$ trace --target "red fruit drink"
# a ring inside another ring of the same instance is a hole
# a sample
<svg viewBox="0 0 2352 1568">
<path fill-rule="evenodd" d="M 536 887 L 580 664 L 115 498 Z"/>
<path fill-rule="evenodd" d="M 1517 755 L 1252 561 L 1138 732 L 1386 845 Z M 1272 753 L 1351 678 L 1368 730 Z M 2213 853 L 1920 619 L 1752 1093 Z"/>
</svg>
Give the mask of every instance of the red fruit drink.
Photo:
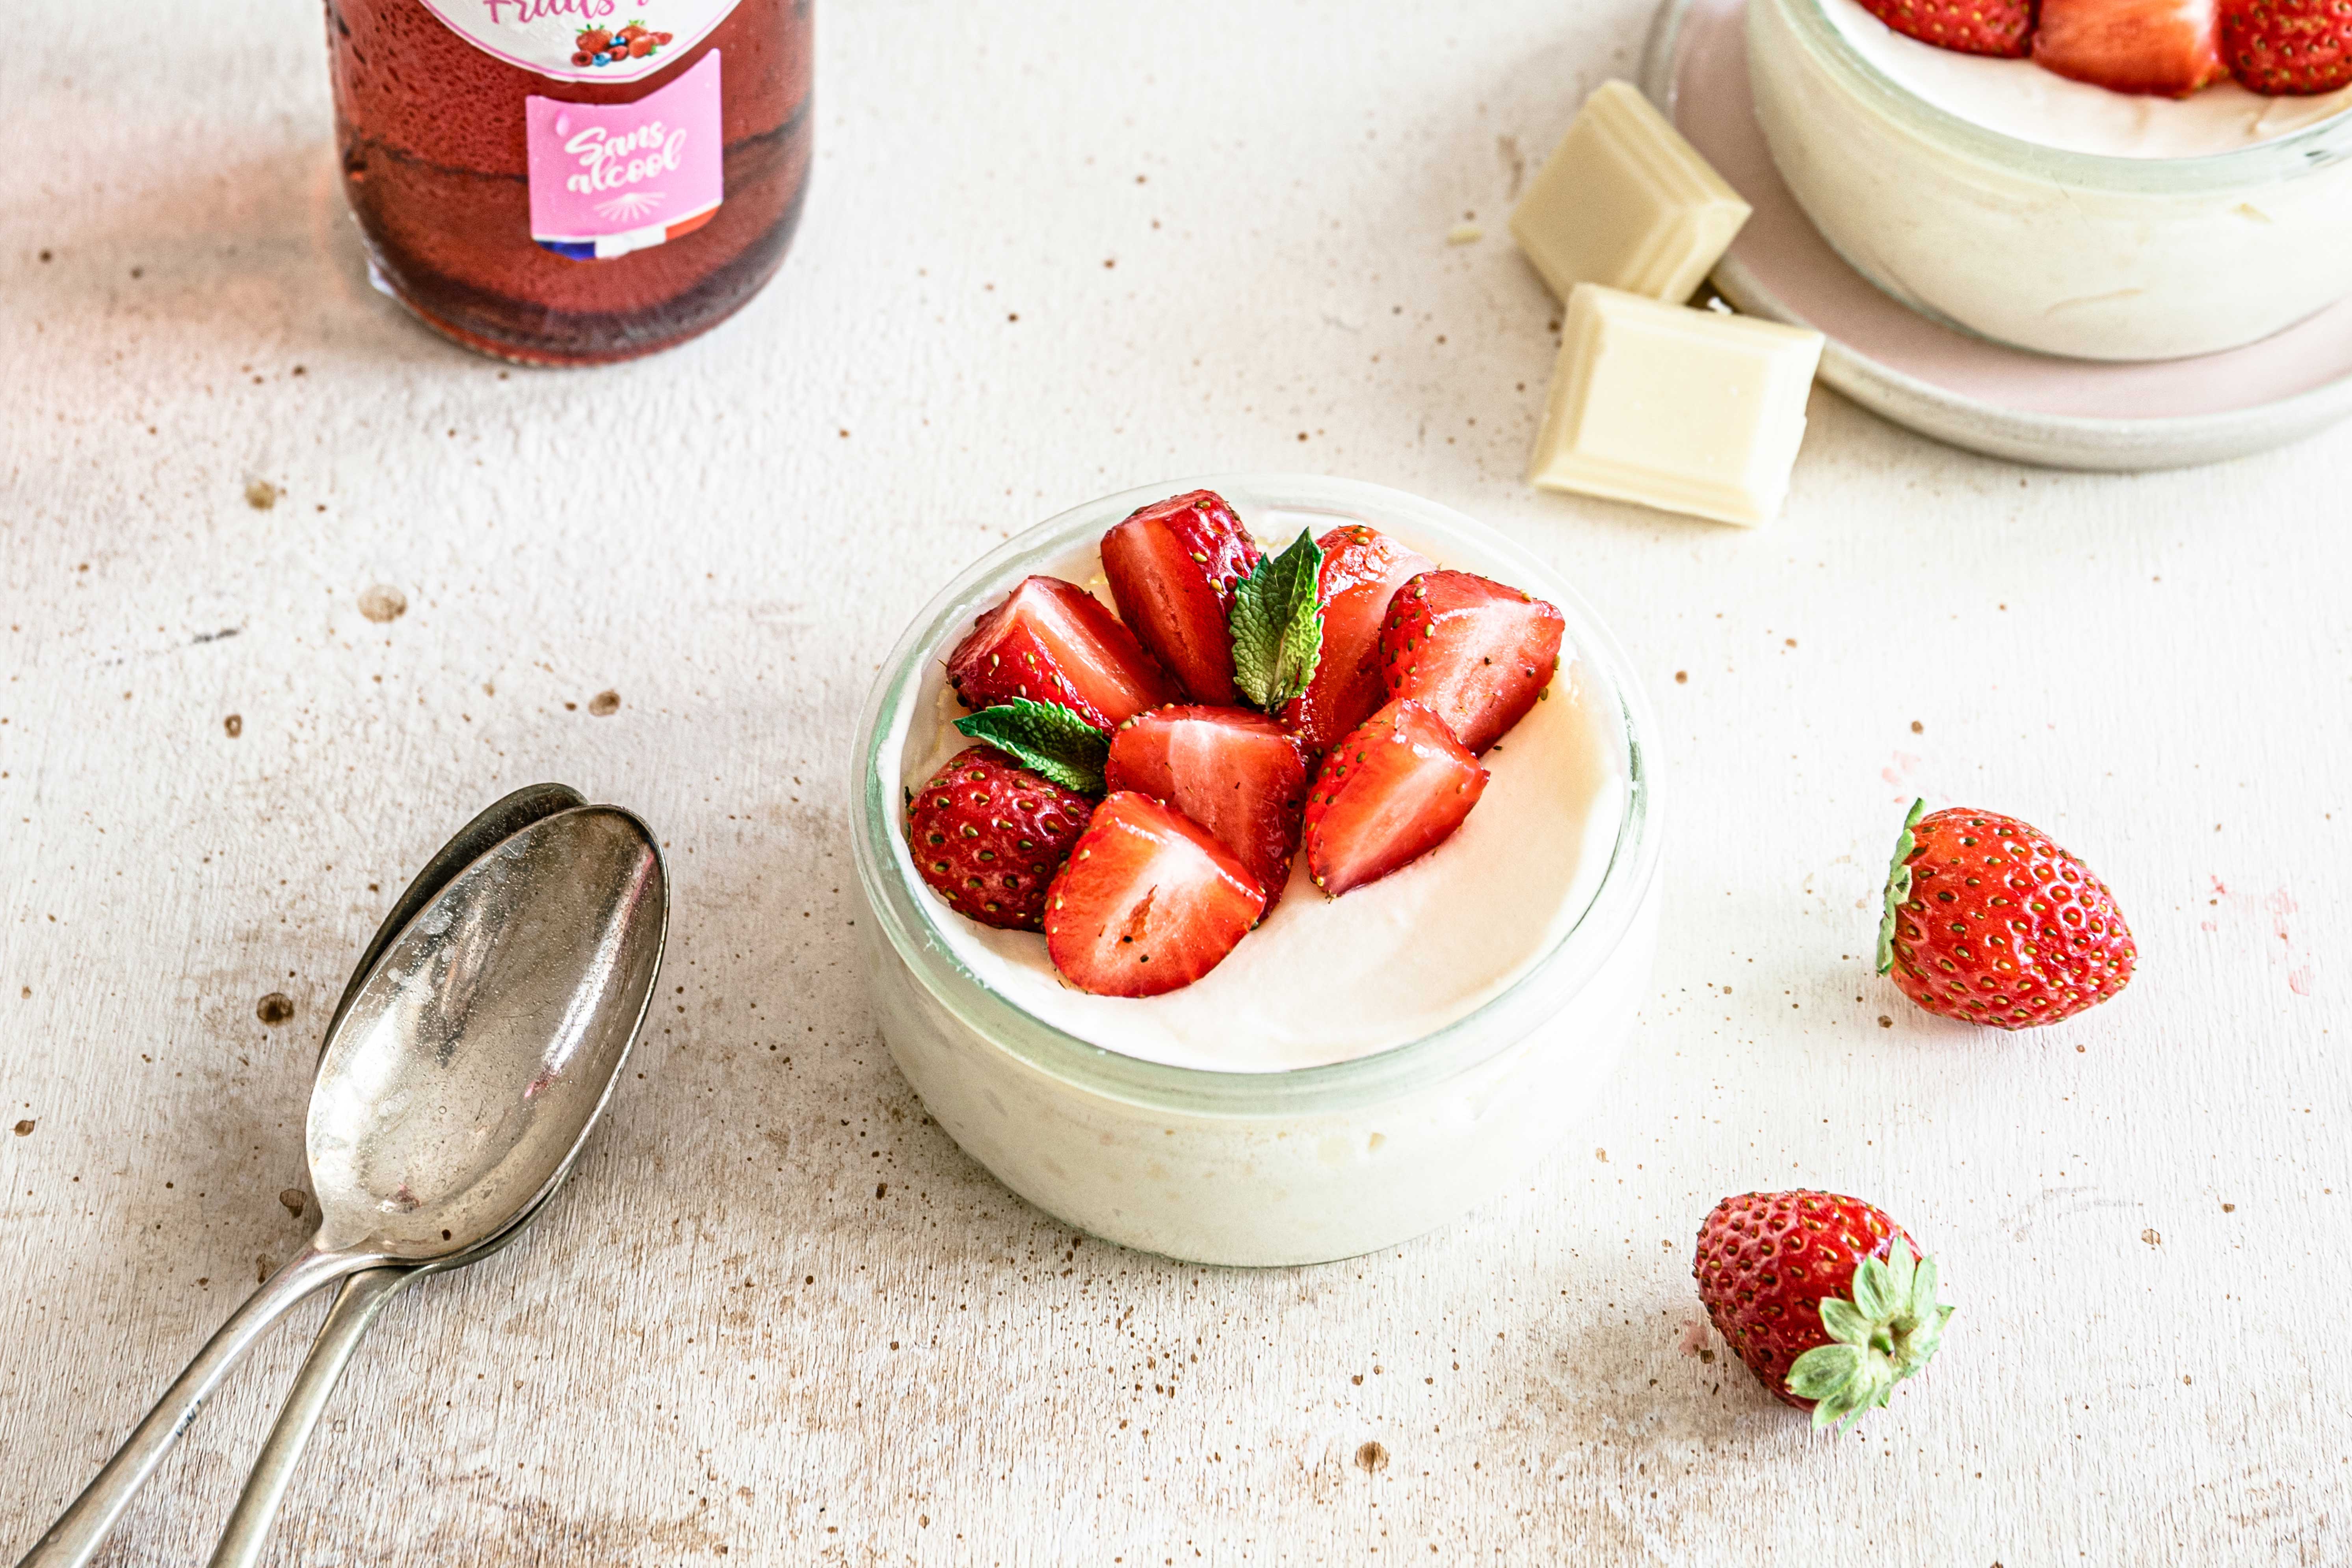
<svg viewBox="0 0 2352 1568">
<path fill-rule="evenodd" d="M 485 353 L 531 363 L 592 363 L 627 359 L 670 346 L 716 325 L 759 291 L 782 262 L 801 209 L 810 164 L 812 39 L 809 0 L 325 0 L 342 180 L 379 282 L 439 331 Z"/>
</svg>

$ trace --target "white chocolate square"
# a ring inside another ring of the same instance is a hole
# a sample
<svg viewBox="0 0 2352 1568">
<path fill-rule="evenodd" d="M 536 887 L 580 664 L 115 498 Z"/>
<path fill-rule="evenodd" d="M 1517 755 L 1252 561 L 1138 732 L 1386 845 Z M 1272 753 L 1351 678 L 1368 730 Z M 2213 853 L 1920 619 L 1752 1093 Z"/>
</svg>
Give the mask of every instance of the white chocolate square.
<svg viewBox="0 0 2352 1568">
<path fill-rule="evenodd" d="M 1565 301 L 1580 283 L 1594 283 L 1676 303 L 1689 298 L 1729 246 L 1752 209 L 1635 87 L 1612 79 L 1592 93 L 1511 215 L 1510 228 L 1518 244 L 1555 294 Z"/>
<path fill-rule="evenodd" d="M 1824 342 L 1820 332 L 1756 319 L 1669 304 L 1587 283 L 1570 297 L 1559 353 L 1528 476 L 1534 485 L 1625 500 L 1749 527 L 1769 521 L 1780 509 L 1805 426 L 1808 394 Z"/>
</svg>

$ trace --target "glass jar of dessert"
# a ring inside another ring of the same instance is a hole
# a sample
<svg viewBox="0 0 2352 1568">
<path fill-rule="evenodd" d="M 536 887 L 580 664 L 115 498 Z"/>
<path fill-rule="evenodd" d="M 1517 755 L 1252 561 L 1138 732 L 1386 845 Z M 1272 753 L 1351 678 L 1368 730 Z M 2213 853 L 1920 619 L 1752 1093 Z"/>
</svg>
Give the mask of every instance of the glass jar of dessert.
<svg viewBox="0 0 2352 1568">
<path fill-rule="evenodd" d="M 941 1127 L 1014 1192 L 1105 1239 L 1184 1259 L 1234 1265 L 1300 1264 L 1357 1255 L 1435 1229 L 1500 1192 L 1599 1106 L 1646 986 L 1657 935 L 1659 826 L 1648 763 L 1652 723 L 1622 650 L 1558 575 L 1481 524 L 1436 504 L 1369 484 L 1307 477 L 1240 476 L 1129 491 L 1076 509 L 1008 542 L 939 594 L 893 649 L 866 705 L 855 754 L 853 849 L 868 914 L 858 921 L 879 1026 L 894 1058 Z M 1171 645 L 1169 617 L 1183 618 L 1187 560 L 1213 588 L 1306 535 L 1321 540 L 1322 672 L 1292 704 L 1267 703 L 1236 633 L 1234 665 Z M 1483 594 L 1464 622 L 1509 641 L 1533 618 L 1557 651 L 1430 712 L 1387 691 L 1373 652 L 1394 598 L 1440 580 Z M 1066 705 L 1111 733 L 1092 800 L 1029 778 L 973 826 L 1019 834 L 1004 861 L 933 816 L 1000 785 L 1003 759 L 973 758 L 971 735 L 1012 700 Z M 1346 725 L 1377 730 L 1393 711 L 1451 734 L 1398 727 L 1394 758 L 1349 775 L 1399 785 L 1335 805 L 1331 778 L 1354 767 Z M 1118 536 L 1194 510 L 1244 531 L 1236 560 L 1205 531 L 1164 533 L 1198 543 L 1152 560 L 1152 539 Z M 1289 835 L 1268 844 L 1247 812 L 1223 807 L 1271 776 Z M 1435 814 L 1444 830 L 1395 847 L 1398 826 Z M 1107 877 L 1126 903 L 1108 921 L 1099 918 Z M 1141 846 L 1143 874 L 1118 883 Z"/>
<path fill-rule="evenodd" d="M 601 363 L 656 352 L 708 330 L 748 301 L 781 265 L 801 209 L 810 168 L 812 37 L 807 0 L 325 0 L 341 176 L 378 283 L 437 331 L 468 347 L 512 361 L 551 364 Z"/>
<path fill-rule="evenodd" d="M 2140 38 L 2110 77 L 2103 54 L 2115 36 L 2088 26 L 2051 36 L 2082 4 L 2040 7 L 2041 34 L 1943 47 L 1897 31 L 1856 0 L 1750 0 L 1747 9 L 1748 66 L 1758 115 L 1777 169 L 1822 236 L 1874 284 L 1917 310 L 1988 339 L 2053 355 L 2121 361 L 2166 359 L 2227 350 L 2280 331 L 2352 292 L 2352 91 L 2258 92 L 2226 77 L 2212 0 L 2160 9 L 2180 37 Z M 2025 27 L 2036 13 L 2011 8 Z"/>
</svg>

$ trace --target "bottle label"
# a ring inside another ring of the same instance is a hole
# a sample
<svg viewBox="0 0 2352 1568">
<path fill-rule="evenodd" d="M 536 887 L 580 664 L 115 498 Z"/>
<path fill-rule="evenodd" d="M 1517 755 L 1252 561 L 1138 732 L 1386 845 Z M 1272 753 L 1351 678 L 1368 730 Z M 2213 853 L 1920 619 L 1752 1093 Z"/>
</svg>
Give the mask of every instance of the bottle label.
<svg viewBox="0 0 2352 1568">
<path fill-rule="evenodd" d="M 708 223 L 724 198 L 719 51 L 712 49 L 675 82 L 627 104 L 586 104 L 529 95 L 525 100 L 530 215 L 533 239 L 548 250 L 578 259 L 606 259 L 667 242 Z"/>
<path fill-rule="evenodd" d="M 707 36 L 732 10 L 739 0 L 423 0 L 428 9 L 450 27 L 492 56 L 528 70 L 557 79 L 613 82 L 634 80 L 667 67 Z"/>
</svg>

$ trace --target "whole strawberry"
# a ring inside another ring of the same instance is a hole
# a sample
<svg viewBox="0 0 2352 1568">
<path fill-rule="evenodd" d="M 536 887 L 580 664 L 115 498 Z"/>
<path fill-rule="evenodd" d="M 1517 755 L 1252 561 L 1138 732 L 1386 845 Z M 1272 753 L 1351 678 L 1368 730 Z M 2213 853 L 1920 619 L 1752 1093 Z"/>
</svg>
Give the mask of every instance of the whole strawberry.
<svg viewBox="0 0 2352 1568">
<path fill-rule="evenodd" d="M 1936 1352 L 1951 1308 L 1937 1301 L 1937 1267 L 1885 1212 L 1851 1196 L 1800 1190 L 1726 1197 L 1709 1213 L 1699 1230 L 1694 1272 L 1699 1294 L 1717 1331 L 1770 1394 L 1793 1407 L 1811 1410 L 1814 1426 L 1850 1424 L 1864 1411 L 1886 1405 L 1895 1384 L 1922 1369 Z"/>
<path fill-rule="evenodd" d="M 1954 51 L 2009 58 L 2023 58 L 2030 51 L 2034 27 L 2035 0 L 1861 0 L 1864 7 L 1894 30 L 1932 45 Z"/>
<path fill-rule="evenodd" d="M 2250 90 L 2270 96 L 2326 94 L 2352 83 L 2352 12 L 2338 0 L 2223 0 L 2221 21 L 2222 56 L 2232 75 Z"/>
<path fill-rule="evenodd" d="M 909 847 L 919 874 L 956 911 L 983 924 L 1008 929 L 1042 931 L 1047 884 L 1088 821 L 1094 803 L 1019 765 L 1013 758 L 992 746 L 978 745 L 957 753 L 914 794 L 908 809 Z"/>
<path fill-rule="evenodd" d="M 1950 808 L 1922 817 L 1923 802 L 1915 802 L 1897 841 L 1885 891 L 1877 963 L 1916 1005 L 1943 1016 L 2011 1029 L 2048 1025 L 2074 1016 L 2121 991 L 2132 977 L 2137 952 L 2129 931 L 2107 888 L 2077 859 L 2032 827 L 2013 818 L 1966 808 Z"/>
</svg>

